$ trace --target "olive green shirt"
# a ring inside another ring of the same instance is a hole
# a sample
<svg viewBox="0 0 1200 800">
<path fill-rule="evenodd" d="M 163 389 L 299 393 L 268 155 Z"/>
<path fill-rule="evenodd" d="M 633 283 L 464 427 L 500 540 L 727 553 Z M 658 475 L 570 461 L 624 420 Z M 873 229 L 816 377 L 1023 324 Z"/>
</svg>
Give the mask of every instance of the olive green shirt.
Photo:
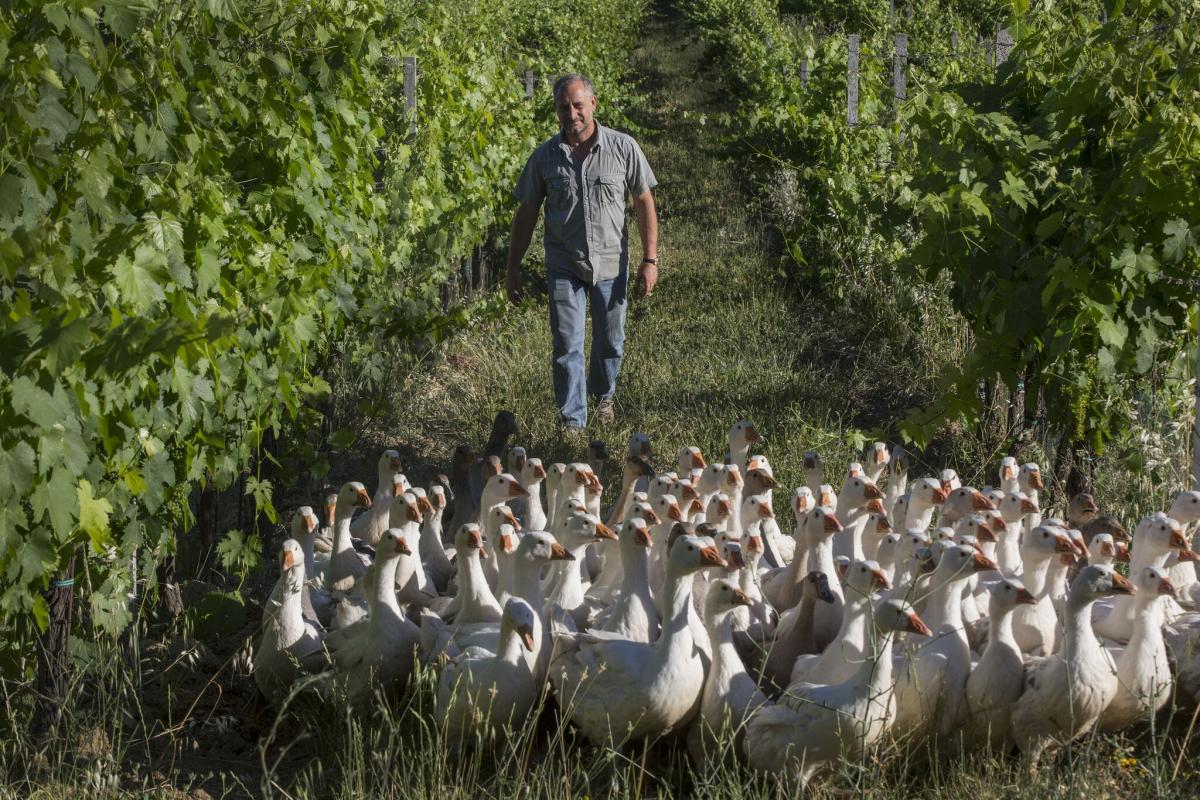
<svg viewBox="0 0 1200 800">
<path fill-rule="evenodd" d="M 658 184 L 639 146 L 631 136 L 596 124 L 596 140 L 580 165 L 571 158 L 571 147 L 560 132 L 539 146 L 528 160 L 518 180 L 514 193 L 517 201 L 538 205 L 545 201 L 544 243 L 548 271 L 564 271 L 592 284 L 617 277 L 628 266 L 628 232 L 626 222 L 626 190 L 636 197 Z"/>
</svg>

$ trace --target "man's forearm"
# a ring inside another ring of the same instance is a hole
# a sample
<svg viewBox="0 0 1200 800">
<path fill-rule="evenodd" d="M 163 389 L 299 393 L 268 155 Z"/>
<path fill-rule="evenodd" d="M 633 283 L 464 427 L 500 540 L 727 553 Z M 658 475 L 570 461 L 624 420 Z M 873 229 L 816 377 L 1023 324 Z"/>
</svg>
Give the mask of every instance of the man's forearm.
<svg viewBox="0 0 1200 800">
<path fill-rule="evenodd" d="M 514 216 L 510 232 L 510 243 L 507 260 L 507 267 L 509 271 L 519 269 L 522 260 L 530 244 L 536 223 L 537 208 L 521 204 Z"/>
<path fill-rule="evenodd" d="M 658 223 L 654 201 L 652 194 L 648 191 L 644 195 L 635 199 L 635 214 L 643 248 L 643 255 L 647 258 L 657 258 Z"/>
</svg>

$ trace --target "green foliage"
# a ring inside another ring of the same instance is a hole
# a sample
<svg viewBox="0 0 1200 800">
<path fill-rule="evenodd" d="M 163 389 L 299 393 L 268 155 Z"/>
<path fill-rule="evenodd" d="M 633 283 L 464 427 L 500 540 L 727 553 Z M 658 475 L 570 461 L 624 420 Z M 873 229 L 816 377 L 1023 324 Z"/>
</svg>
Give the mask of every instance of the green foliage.
<svg viewBox="0 0 1200 800">
<path fill-rule="evenodd" d="M 245 467 L 259 463 L 265 435 L 301 442 L 318 423 L 314 403 L 331 389 L 321 374 L 332 347 L 367 361 L 389 357 L 388 339 L 440 337 L 467 319 L 461 311 L 443 312 L 436 288 L 505 215 L 516 172 L 534 144 L 553 130 L 548 88 L 526 101 L 522 71 L 591 71 L 605 100 L 619 105 L 628 97 L 616 88 L 622 61 L 643 11 L 643 0 L 589 0 L 581 4 L 504 0 L 483 10 L 468 0 L 395 6 L 380 0 L 184 2 L 19 2 L 0 9 L 0 434 L 0 607 L 5 615 L 46 611 L 38 595 L 77 544 L 89 546 L 97 621 L 115 630 L 125 623 L 131 560 L 143 556 L 151 567 L 174 547 L 174 530 L 188 527 L 186 496 L 192 484 L 210 481 L 227 488 Z M 419 57 L 417 134 L 408 138 L 398 57 Z M 276 520 L 271 484 L 256 474 L 245 485 L 259 511 Z M 228 545 L 231 561 L 249 569 L 250 540 Z M 376 190 L 377 151 L 386 155 L 382 192 Z"/>
<path fill-rule="evenodd" d="M 912 420 L 915 429 L 937 417 L 969 418 L 979 412 L 975 384 L 980 378 L 998 376 L 1012 388 L 1028 377 L 1031 399 L 1042 386 L 1052 422 L 1097 450 L 1127 422 L 1124 406 L 1112 404 L 1132 380 L 1167 362 L 1192 343 L 1188 335 L 1200 271 L 1200 120 L 1194 112 L 1200 78 L 1200 14 L 1194 4 L 1152 0 L 1127 4 L 1123 13 L 1102 24 L 1095 15 L 1038 11 L 1020 19 L 1017 48 L 994 82 L 967 82 L 929 93 L 912 106 L 913 130 L 919 136 L 908 207 L 918 215 L 924 236 L 912 255 L 912 265 L 927 279 L 946 271 L 952 279 L 954 305 L 971 324 L 976 348 L 941 403 Z"/>
</svg>

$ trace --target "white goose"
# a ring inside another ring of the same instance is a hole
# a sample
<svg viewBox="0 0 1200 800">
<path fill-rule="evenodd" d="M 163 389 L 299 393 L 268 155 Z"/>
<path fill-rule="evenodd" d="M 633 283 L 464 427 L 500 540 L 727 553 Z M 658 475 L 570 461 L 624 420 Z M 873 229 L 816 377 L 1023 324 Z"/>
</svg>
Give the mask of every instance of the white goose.
<svg viewBox="0 0 1200 800">
<path fill-rule="evenodd" d="M 440 677 L 437 695 L 437 710 L 452 744 L 468 741 L 481 733 L 479 726 L 484 723 L 486 734 L 500 734 L 506 729 L 517 733 L 525 727 L 538 697 L 538 686 L 528 661 L 521 652 L 533 652 L 536 645 L 534 633 L 538 623 L 534 610 L 522 599 L 513 597 L 506 602 L 500 622 L 499 649 L 494 653 L 480 647 L 471 647 L 448 661 Z"/>
<path fill-rule="evenodd" d="M 423 490 L 413 488 L 392 499 L 389 515 L 390 529 L 399 529 L 406 543 L 408 551 L 415 554 L 420 552 L 421 528 L 425 514 L 432 511 L 432 506 L 424 496 Z M 430 581 L 419 557 L 407 560 L 395 571 L 396 588 L 399 602 L 426 608 L 438 598 L 437 591 Z"/>
<path fill-rule="evenodd" d="M 1021 556 L 1021 540 L 1025 529 L 1024 520 L 1028 516 L 1039 512 L 1038 504 L 1031 500 L 1025 493 L 1019 491 L 1007 492 L 997 508 L 1005 525 L 1005 529 L 997 532 L 996 560 L 1002 574 L 1009 576 L 1017 576 L 1022 574 L 1024 568 Z"/>
<path fill-rule="evenodd" d="M 476 523 L 462 525 L 455 537 L 458 594 L 455 599 L 459 601 L 453 617 L 455 624 L 462 624 L 500 621 L 502 610 L 486 579 L 481 562 L 487 555 L 484 549 L 483 533 Z"/>
<path fill-rule="evenodd" d="M 373 546 L 377 544 L 388 526 L 388 515 L 390 503 L 395 493 L 394 477 L 399 470 L 401 465 L 399 452 L 388 448 L 380 457 L 377 464 L 377 489 L 367 513 L 362 514 L 353 520 L 350 529 L 351 535 Z"/>
<path fill-rule="evenodd" d="M 1148 722 L 1170 699 L 1174 685 L 1162 631 L 1164 597 L 1173 597 L 1176 589 L 1162 568 L 1146 567 L 1135 574 L 1135 617 L 1133 633 L 1126 647 L 1115 660 L 1118 684 L 1115 695 L 1100 717 L 1099 729 L 1102 733 L 1116 731 L 1141 722 Z"/>
<path fill-rule="evenodd" d="M 907 493 L 908 476 L 910 465 L 910 456 L 898 444 L 892 451 L 889 467 L 889 479 L 885 491 L 885 497 L 884 502 L 885 510 L 892 519 L 894 525 L 896 523 L 895 506 L 900 497 Z"/>
<path fill-rule="evenodd" d="M 876 442 L 868 449 L 865 460 L 865 475 L 873 484 L 878 484 L 890 460 L 888 448 L 885 442 Z"/>
<path fill-rule="evenodd" d="M 335 512 L 334 529 L 334 543 L 327 573 L 327 583 L 331 589 L 341 592 L 349 592 L 366 572 L 366 565 L 354 548 L 351 539 L 351 518 L 356 507 L 371 508 L 372 502 L 363 485 L 357 482 L 350 482 L 343 485 L 338 493 Z"/>
<path fill-rule="evenodd" d="M 1159 512 L 1143 518 L 1134 531 L 1129 573 L 1137 576 L 1146 566 L 1164 567 L 1172 550 L 1189 550 L 1189 545 L 1178 522 Z M 1135 614 L 1135 603 L 1134 598 L 1117 594 L 1106 612 L 1097 603 L 1096 614 L 1096 633 L 1108 639 L 1120 642 L 1127 642 L 1133 633 Z"/>
<path fill-rule="evenodd" d="M 873 749 L 889 728 L 893 712 L 892 682 L 892 644 L 894 633 L 901 630 L 929 637 L 930 631 L 908 604 L 898 600 L 886 600 L 874 611 L 870 655 L 859 664 L 853 676 L 843 683 L 831 685 L 793 684 L 779 704 L 763 706 L 751 719 L 746 734 L 746 747 L 751 765 L 761 771 L 784 773 L 806 786 L 814 775 L 843 761 L 857 762 Z"/>
<path fill-rule="evenodd" d="M 304 554 L 300 544 L 293 539 L 287 539 L 281 547 L 280 562 L 282 572 L 265 610 L 263 632 L 254 649 L 252 672 L 259 690 L 273 703 L 277 704 L 283 700 L 297 678 L 303 673 L 317 673 L 328 667 L 328 656 L 323 643 L 324 635 L 319 625 L 303 619 L 301 594 L 305 583 L 305 567 Z"/>
<path fill-rule="evenodd" d="M 817 654 L 803 655 L 797 654 L 790 671 L 789 682 L 798 682 L 823 684 L 840 682 L 848 678 L 867 653 L 871 635 L 869 619 L 872 607 L 872 596 L 877 591 L 889 589 L 890 584 L 876 562 L 860 560 L 852 563 L 839 581 L 845 601 L 842 623 L 836 636 L 825 649 Z M 781 621 L 781 638 L 783 634 L 783 625 Z"/>
<path fill-rule="evenodd" d="M 750 446 L 755 443 L 766 444 L 753 424 L 747 421 L 739 421 L 730 430 L 728 436 L 728 443 L 731 463 L 737 466 L 742 475 L 747 474 Z"/>
<path fill-rule="evenodd" d="M 670 549 L 664 592 L 669 604 L 660 638 L 653 644 L 597 636 L 595 632 L 556 633 L 555 642 L 562 650 L 551 663 L 550 676 L 561 709 L 594 744 L 620 746 L 636 741 L 660 737 L 685 725 L 697 707 L 705 672 L 688 624 L 693 573 L 709 565 L 725 566 L 717 552 L 692 536 L 680 536 Z"/>
<path fill-rule="evenodd" d="M 409 620 L 399 606 L 394 589 L 395 573 L 401 559 L 416 560 L 400 530 L 392 528 L 385 532 L 377 549 L 368 599 L 369 612 L 366 618 L 331 633 L 326 640 L 341 682 L 350 698 L 361 697 L 377 685 L 394 695 L 402 692 L 412 672 L 420 640 L 420 629 Z"/>
<path fill-rule="evenodd" d="M 705 602 L 705 623 L 713 647 L 712 660 L 703 687 L 699 715 L 688 730 L 687 745 L 692 759 L 698 764 L 727 755 L 742 756 L 745 725 L 751 714 L 768 701 L 746 670 L 734 644 L 733 633 L 733 610 L 748 607 L 751 601 L 732 581 L 719 579 L 711 582 Z M 722 754 L 723 746 L 732 747 Z"/>
<path fill-rule="evenodd" d="M 547 513 L 543 507 L 542 496 L 542 485 L 548 475 L 541 460 L 537 458 L 527 458 L 522 464 L 520 471 L 517 475 L 519 483 L 526 490 L 528 497 L 524 502 L 523 528 L 529 530 L 546 530 L 548 521 Z"/>
<path fill-rule="evenodd" d="M 659 616 L 649 588 L 648 571 L 648 551 L 651 544 L 649 528 L 645 520 L 637 517 L 632 517 L 623 523 L 618 534 L 620 554 L 623 565 L 623 582 L 614 601 L 597 619 L 596 628 L 631 641 L 650 643 L 658 638 L 660 627 Z"/>
<path fill-rule="evenodd" d="M 810 569 L 832 576 L 837 575 L 833 554 L 832 537 L 843 529 L 842 524 L 830 507 L 818 506 L 809 512 L 805 530 L 808 543 Z M 835 598 L 833 603 L 821 604 L 817 607 L 814 631 L 818 647 L 824 648 L 834 639 L 842 623 L 843 613 L 843 598 L 840 583 L 830 580 L 830 588 Z"/>
<path fill-rule="evenodd" d="M 560 520 L 554 536 L 571 554 L 576 561 L 581 561 L 590 545 L 606 541 L 617 541 L 617 535 L 597 518 L 589 514 L 574 514 Z M 547 592 L 547 602 L 556 605 L 574 618 L 577 626 L 584 622 L 577 613 L 584 609 L 585 589 L 581 572 L 575 563 L 564 562 L 558 565 L 558 578 Z"/>
<path fill-rule="evenodd" d="M 1132 595 L 1136 590 L 1126 578 L 1106 567 L 1091 565 L 1081 570 L 1073 583 L 1068 597 L 1065 642 L 1061 652 L 1027 665 L 1025 689 L 1012 712 L 1012 728 L 1015 741 L 1030 762 L 1036 764 L 1046 749 L 1057 744 L 1067 743 L 1088 732 L 1111 702 L 1118 688 L 1115 664 L 1098 640 L 1091 626 L 1091 607 L 1098 598 L 1112 594 Z"/>
<path fill-rule="evenodd" d="M 1024 687 L 1024 663 L 1022 654 L 1013 634 L 1013 611 L 1020 605 L 1036 604 L 1034 596 L 1014 577 L 994 582 L 990 588 L 988 642 L 980 659 L 968 677 L 965 690 L 969 720 L 965 730 L 965 746 L 969 748 L 983 747 L 993 752 L 1004 754 L 1012 749 L 1011 722 L 1012 709 Z"/>
<path fill-rule="evenodd" d="M 447 504 L 444 488 L 438 484 L 432 484 L 429 490 L 431 512 L 425 515 L 421 528 L 419 546 L 420 559 L 435 590 L 439 592 L 444 592 L 455 573 L 455 568 L 446 552 L 443 542 L 443 517 Z"/>
<path fill-rule="evenodd" d="M 1014 613 L 1014 636 L 1023 653 L 1039 656 L 1047 655 L 1055 650 L 1057 635 L 1058 617 L 1054 607 L 1048 578 L 1051 563 L 1061 555 L 1074 553 L 1074 547 L 1066 533 L 1055 527 L 1039 525 L 1026 534 L 1021 543 L 1023 569 L 1022 580 L 1026 588 L 1037 600 L 1036 604 L 1019 606 Z"/>
</svg>

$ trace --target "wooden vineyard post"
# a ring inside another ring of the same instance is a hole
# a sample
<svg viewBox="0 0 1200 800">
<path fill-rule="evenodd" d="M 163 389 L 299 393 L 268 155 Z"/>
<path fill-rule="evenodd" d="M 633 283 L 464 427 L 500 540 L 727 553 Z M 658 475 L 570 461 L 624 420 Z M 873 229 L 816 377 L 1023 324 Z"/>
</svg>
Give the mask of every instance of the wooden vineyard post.
<svg viewBox="0 0 1200 800">
<path fill-rule="evenodd" d="M 1006 28 L 1001 28 L 996 30 L 994 45 L 994 68 L 997 68 L 1007 60 L 1014 44 L 1010 34 Z"/>
<path fill-rule="evenodd" d="M 404 110 L 408 125 L 408 140 L 411 145 L 416 135 L 416 114 L 417 100 L 416 96 L 417 76 L 417 58 L 413 56 L 405 56 L 403 60 L 404 95 Z"/>
<path fill-rule="evenodd" d="M 807 86 L 809 79 L 809 70 L 810 68 L 809 61 L 806 57 L 801 63 L 800 68 L 800 83 L 802 88 Z"/>
<path fill-rule="evenodd" d="M 908 42 L 907 34 L 897 33 L 895 39 L 893 58 L 893 73 L 894 101 L 897 108 L 906 99 L 907 93 L 905 68 L 908 54 L 907 50 Z"/>
<path fill-rule="evenodd" d="M 534 71 L 527 70 L 524 77 L 525 83 L 525 87 L 526 99 L 531 99 L 534 97 L 535 79 Z"/>
<path fill-rule="evenodd" d="M 859 55 L 860 35 L 851 33 L 848 37 L 847 99 L 847 122 L 852 128 L 858 124 L 858 89 Z"/>
</svg>

